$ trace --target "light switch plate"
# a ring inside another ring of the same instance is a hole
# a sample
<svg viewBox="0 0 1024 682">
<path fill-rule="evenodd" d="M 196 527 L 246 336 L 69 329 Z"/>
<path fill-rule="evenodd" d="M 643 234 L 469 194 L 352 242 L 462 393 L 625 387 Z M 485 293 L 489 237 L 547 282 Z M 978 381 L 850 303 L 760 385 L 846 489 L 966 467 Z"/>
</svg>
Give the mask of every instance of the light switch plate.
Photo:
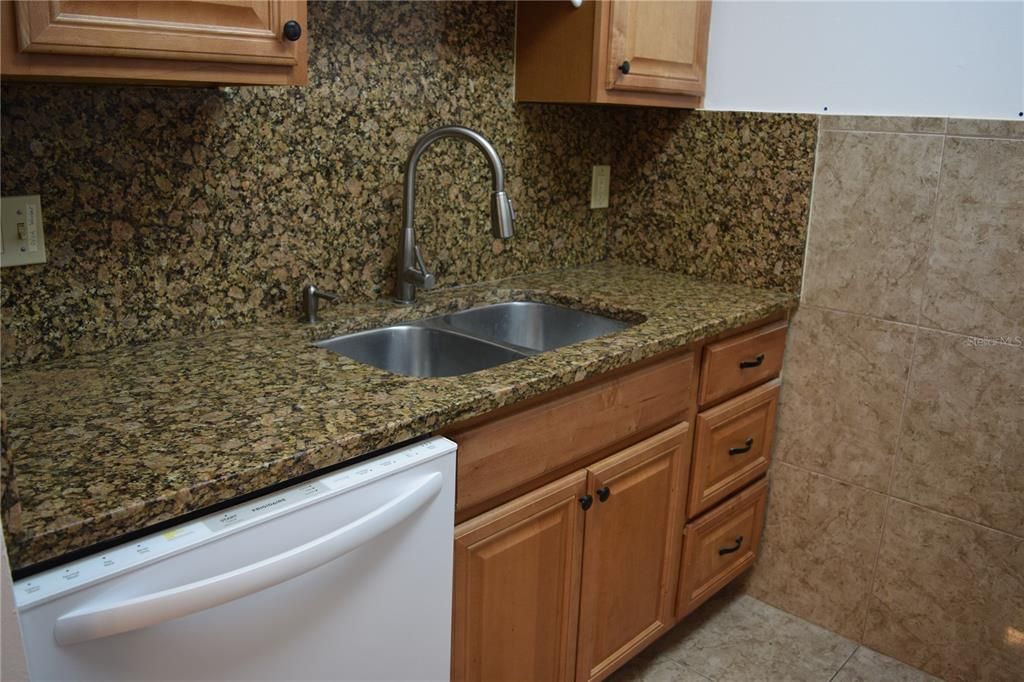
<svg viewBox="0 0 1024 682">
<path fill-rule="evenodd" d="M 610 165 L 598 165 L 592 167 L 592 177 L 590 207 L 592 209 L 607 208 L 609 204 L 610 170 Z"/>
<path fill-rule="evenodd" d="M 44 263 L 47 259 L 45 247 L 40 195 L 4 197 L 0 198 L 0 267 L 4 267 Z"/>
</svg>

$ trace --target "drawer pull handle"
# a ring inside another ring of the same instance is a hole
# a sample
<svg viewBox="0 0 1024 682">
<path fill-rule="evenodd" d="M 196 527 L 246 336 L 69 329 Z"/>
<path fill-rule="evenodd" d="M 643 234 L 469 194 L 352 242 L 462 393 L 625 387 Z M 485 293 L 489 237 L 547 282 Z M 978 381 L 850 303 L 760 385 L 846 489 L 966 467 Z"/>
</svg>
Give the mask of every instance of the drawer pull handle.
<svg viewBox="0 0 1024 682">
<path fill-rule="evenodd" d="M 743 447 L 730 447 L 728 452 L 731 457 L 736 455 L 743 454 L 751 450 L 753 443 L 753 438 L 747 438 Z"/>
<path fill-rule="evenodd" d="M 735 540 L 735 546 L 731 547 L 721 548 L 717 551 L 719 555 L 731 554 L 739 550 L 742 544 L 743 536 L 738 536 Z"/>
<path fill-rule="evenodd" d="M 603 502 L 607 501 L 610 495 L 610 490 L 606 485 L 596 491 L 599 501 Z"/>
<path fill-rule="evenodd" d="M 744 360 L 739 363 L 739 367 L 742 369 L 750 368 L 760 366 L 763 362 L 765 358 L 764 353 L 760 353 L 752 360 Z"/>
<path fill-rule="evenodd" d="M 585 495 L 579 498 L 579 502 L 581 506 L 584 511 L 588 510 L 592 505 L 593 501 L 593 497 L 590 495 Z"/>
</svg>

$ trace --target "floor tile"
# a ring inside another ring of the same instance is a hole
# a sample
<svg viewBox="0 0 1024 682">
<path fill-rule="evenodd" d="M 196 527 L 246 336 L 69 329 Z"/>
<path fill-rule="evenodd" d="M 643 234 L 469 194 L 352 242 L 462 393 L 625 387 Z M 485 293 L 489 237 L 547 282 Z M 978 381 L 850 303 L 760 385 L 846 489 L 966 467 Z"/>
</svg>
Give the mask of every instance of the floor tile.
<svg viewBox="0 0 1024 682">
<path fill-rule="evenodd" d="M 894 499 L 889 507 L 863 643 L 951 682 L 1021 682 L 1024 662 L 1024 540 Z"/>
<path fill-rule="evenodd" d="M 608 678 L 609 682 L 712 682 L 706 677 L 699 674 L 690 668 L 665 656 L 647 656 L 639 655 Z"/>
<path fill-rule="evenodd" d="M 776 461 L 771 471 L 771 487 L 761 555 L 747 582 L 749 592 L 756 597 L 849 638 L 860 638 L 865 622 L 873 563 L 881 538 L 886 496 Z"/>
<path fill-rule="evenodd" d="M 937 135 L 889 134 L 825 131 L 820 134 L 810 219 L 803 294 L 805 303 L 909 323 L 916 323 L 923 286 L 944 137 Z"/>
<path fill-rule="evenodd" d="M 775 455 L 778 459 L 883 493 L 888 489 L 899 428 L 899 420 L 913 348 L 914 329 L 910 326 L 803 305 L 796 313 L 791 323 L 783 373 L 783 384 Z"/>
<path fill-rule="evenodd" d="M 861 645 L 830 682 L 941 682 L 940 679 Z"/>
<path fill-rule="evenodd" d="M 673 660 L 717 682 L 827 682 L 856 648 L 856 643 L 781 611 L 747 595 L 727 595 L 723 598 L 712 599 L 654 645 L 652 655 Z"/>
</svg>

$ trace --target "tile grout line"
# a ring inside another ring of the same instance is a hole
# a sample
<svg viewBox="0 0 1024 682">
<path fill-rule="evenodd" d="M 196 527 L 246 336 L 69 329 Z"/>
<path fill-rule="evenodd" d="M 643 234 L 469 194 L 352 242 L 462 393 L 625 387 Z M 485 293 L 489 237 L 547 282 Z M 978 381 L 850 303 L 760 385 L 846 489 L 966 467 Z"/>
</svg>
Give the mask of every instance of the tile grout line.
<svg viewBox="0 0 1024 682">
<path fill-rule="evenodd" d="M 858 643 L 844 661 L 829 679 L 829 682 L 833 682 L 846 665 L 847 665 L 856 653 L 863 645 Z"/>
<path fill-rule="evenodd" d="M 807 270 L 809 261 L 811 237 L 811 230 L 814 208 L 814 197 L 820 161 L 820 146 L 824 131 L 823 116 L 818 116 L 814 155 L 814 166 L 812 170 L 812 184 L 809 199 L 805 241 L 800 285 L 799 302 L 803 303 L 807 277 Z"/>
<path fill-rule="evenodd" d="M 878 569 L 882 547 L 884 543 L 891 504 L 893 483 L 897 462 L 900 457 L 900 445 L 902 438 L 911 381 L 917 349 L 920 328 L 914 325 L 914 330 L 906 379 L 904 383 L 903 394 L 897 424 L 897 432 L 891 455 L 890 470 L 885 495 L 885 503 L 878 541 L 869 577 L 868 589 L 865 595 L 865 604 L 864 621 L 862 625 L 859 641 L 863 642 L 866 637 L 869 619 L 870 601 L 873 596 L 878 577 Z"/>
<path fill-rule="evenodd" d="M 948 519 L 968 524 L 978 528 L 1008 536 L 1015 539 L 1024 540 L 1024 536 L 1014 532 L 992 526 L 970 519 L 958 516 L 943 510 L 925 505 L 910 499 L 896 495 L 888 495 L 887 493 L 816 470 L 780 458 L 776 460 L 781 464 L 821 477 L 840 484 L 856 488 L 863 491 L 895 500 L 925 511 L 939 515 Z"/>
<path fill-rule="evenodd" d="M 934 254 L 937 228 L 937 218 L 939 211 L 940 195 L 943 176 L 945 150 L 948 137 L 944 133 L 940 149 L 939 166 L 935 189 L 933 193 L 933 205 L 930 220 L 930 232 L 923 265 L 924 273 L 924 280 L 915 320 L 915 326 L 921 325 L 925 296 L 929 281 L 931 255 Z"/>
<path fill-rule="evenodd" d="M 858 312 L 812 303 L 801 303 L 799 307 L 807 307 L 821 310 L 890 324 L 902 327 L 907 327 L 970 339 L 983 339 L 987 341 L 991 341 L 992 345 L 1005 346 L 1015 348 L 1022 348 L 1020 344 L 1000 340 L 990 337 L 983 337 L 972 334 L 944 329 L 927 325 L 918 324 L 889 319 L 865 313 Z"/>
</svg>

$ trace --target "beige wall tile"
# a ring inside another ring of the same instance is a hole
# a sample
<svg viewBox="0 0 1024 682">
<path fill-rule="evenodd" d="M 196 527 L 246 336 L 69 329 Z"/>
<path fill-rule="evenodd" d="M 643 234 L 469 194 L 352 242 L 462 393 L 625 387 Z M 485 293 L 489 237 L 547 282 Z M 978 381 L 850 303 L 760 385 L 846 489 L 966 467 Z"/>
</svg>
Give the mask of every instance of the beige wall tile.
<svg viewBox="0 0 1024 682">
<path fill-rule="evenodd" d="M 846 637 L 859 638 L 864 624 L 873 563 L 880 538 L 885 504 L 885 496 L 776 461 L 773 466 L 771 490 L 761 556 L 747 583 L 750 594 L 791 613 L 821 625 Z"/>
<path fill-rule="evenodd" d="M 836 130 L 878 132 L 935 133 L 943 133 L 946 129 L 946 118 L 918 117 L 867 116 L 821 115 L 821 130 Z"/>
<path fill-rule="evenodd" d="M 968 119 L 949 118 L 947 134 L 956 135 L 1013 138 L 1024 139 L 1024 121 Z"/>
<path fill-rule="evenodd" d="M 864 641 L 868 646 L 951 681 L 1019 682 L 1024 664 L 1024 540 L 894 500 L 890 504 Z"/>
<path fill-rule="evenodd" d="M 919 309 L 943 140 L 942 136 L 835 132 L 822 132 L 819 138 L 803 295 L 804 302 L 906 322 L 916 322 Z"/>
<path fill-rule="evenodd" d="M 861 645 L 830 682 L 942 682 L 939 679 L 890 657 L 886 656 Z"/>
<path fill-rule="evenodd" d="M 1024 535 L 1024 347 L 1008 345 L 987 345 L 966 337 L 921 329 L 917 342 L 892 490 L 897 497 L 1019 535 Z"/>
<path fill-rule="evenodd" d="M 888 489 L 899 426 L 900 415 L 913 347 L 914 327 L 821 309 L 805 305 L 795 314 L 790 328 L 783 374 L 783 388 L 775 454 L 776 458 L 853 483 L 884 492 Z"/>
<path fill-rule="evenodd" d="M 981 139 L 949 137 L 944 152 L 934 232 L 921 314 L 922 324 L 956 332 L 984 336 L 1018 336 L 1024 334 L 1024 141 Z"/>
</svg>

